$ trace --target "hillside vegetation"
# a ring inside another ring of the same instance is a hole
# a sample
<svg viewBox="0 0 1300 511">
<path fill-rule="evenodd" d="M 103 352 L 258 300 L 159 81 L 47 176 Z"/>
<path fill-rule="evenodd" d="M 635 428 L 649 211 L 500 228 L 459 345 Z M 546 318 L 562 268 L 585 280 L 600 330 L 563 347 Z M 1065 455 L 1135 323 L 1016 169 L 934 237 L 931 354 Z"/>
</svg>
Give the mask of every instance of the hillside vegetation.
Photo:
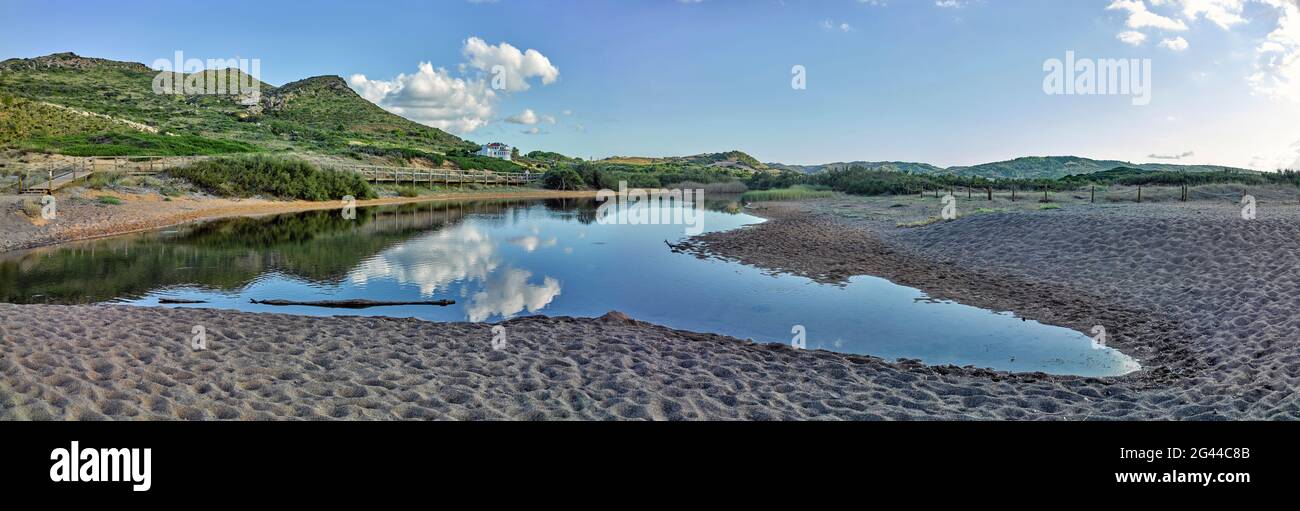
<svg viewBox="0 0 1300 511">
<path fill-rule="evenodd" d="M 285 199 L 295 199 L 319 201 L 341 199 L 349 195 L 358 200 L 377 197 L 375 191 L 359 174 L 351 172 L 322 169 L 304 160 L 279 156 L 256 155 L 248 156 L 215 158 L 168 170 L 172 176 L 183 178 L 215 195 L 230 197 L 268 196 Z"/>
<path fill-rule="evenodd" d="M 243 144 L 260 150 L 304 152 L 363 157 L 363 149 L 409 149 L 438 154 L 477 147 L 446 132 L 392 114 L 358 96 L 339 76 L 313 77 L 278 87 L 250 79 L 262 94 L 257 104 L 243 104 L 240 97 L 229 95 L 182 95 L 154 94 L 152 84 L 157 72 L 142 64 L 81 57 L 68 52 L 29 59 L 10 59 L 0 62 L 0 93 L 15 100 L 5 108 L 5 122 L 0 124 L 0 146 L 56 151 L 79 144 L 41 138 L 140 132 L 125 123 L 137 123 L 157 130 L 160 135 L 190 137 L 188 144 L 200 148 L 220 145 L 199 143 L 195 137 Z M 117 123 L 100 118 L 72 118 L 64 109 L 36 107 L 33 103 L 48 103 L 119 119 Z M 203 76 L 216 76 L 211 70 Z"/>
</svg>

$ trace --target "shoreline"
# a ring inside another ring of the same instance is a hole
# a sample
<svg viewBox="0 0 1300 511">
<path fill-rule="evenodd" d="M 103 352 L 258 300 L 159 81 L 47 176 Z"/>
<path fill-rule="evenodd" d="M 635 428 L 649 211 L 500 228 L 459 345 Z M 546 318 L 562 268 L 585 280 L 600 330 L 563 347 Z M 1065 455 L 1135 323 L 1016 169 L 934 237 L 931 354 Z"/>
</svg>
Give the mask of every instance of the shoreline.
<svg viewBox="0 0 1300 511">
<path fill-rule="evenodd" d="M 78 217 L 76 208 L 71 215 L 73 219 L 70 224 L 59 225 L 59 232 L 38 232 L 20 233 L 10 230 L 10 235 L 28 234 L 30 239 L 12 244 L 0 244 L 0 257 L 66 243 L 131 234 L 226 218 L 267 216 L 280 214 L 341 208 L 338 201 L 287 201 L 256 199 L 228 199 L 224 198 L 184 199 L 165 203 L 150 194 L 135 195 L 111 192 L 93 192 L 86 195 L 93 197 L 108 196 L 126 199 L 125 204 L 165 204 L 171 206 L 171 211 L 160 212 L 142 208 L 129 212 L 137 217 L 121 222 L 97 222 Z M 541 190 L 499 191 L 445 193 L 412 197 L 391 197 L 356 201 L 356 207 L 363 207 L 460 200 L 586 198 L 595 197 L 595 191 L 561 191 Z M 32 230 L 40 231 L 49 223 L 37 224 L 23 218 L 7 218 L 7 225 L 0 222 L 0 227 L 22 228 L 20 221 L 30 224 Z M 85 209 L 97 205 L 87 204 L 72 207 Z M 21 216 L 20 211 L 9 215 L 2 216 Z M 195 205 L 198 209 L 184 209 Z"/>
</svg>

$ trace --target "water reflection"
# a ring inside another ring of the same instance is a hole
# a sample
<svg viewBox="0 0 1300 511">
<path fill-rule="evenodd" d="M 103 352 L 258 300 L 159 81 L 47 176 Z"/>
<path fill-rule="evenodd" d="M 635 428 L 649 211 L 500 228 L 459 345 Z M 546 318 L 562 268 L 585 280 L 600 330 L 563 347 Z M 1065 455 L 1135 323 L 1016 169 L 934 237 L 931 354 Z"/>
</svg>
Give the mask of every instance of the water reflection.
<svg viewBox="0 0 1300 511">
<path fill-rule="evenodd" d="M 453 282 L 471 280 L 485 280 L 501 263 L 494 240 L 481 229 L 472 225 L 455 225 L 407 241 L 362 262 L 349 275 L 349 280 L 360 287 L 375 279 L 393 280 L 403 285 L 415 285 L 422 297 L 430 297 Z"/>
</svg>

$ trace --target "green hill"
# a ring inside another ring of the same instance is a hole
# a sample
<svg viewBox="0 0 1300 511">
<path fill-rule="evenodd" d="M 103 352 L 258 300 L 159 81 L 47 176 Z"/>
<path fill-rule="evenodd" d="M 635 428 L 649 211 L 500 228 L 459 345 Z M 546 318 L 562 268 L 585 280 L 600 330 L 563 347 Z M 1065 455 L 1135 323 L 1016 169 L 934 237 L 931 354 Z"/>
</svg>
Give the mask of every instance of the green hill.
<svg viewBox="0 0 1300 511">
<path fill-rule="evenodd" d="M 277 87 L 254 80 L 262 96 L 256 104 L 243 104 L 240 97 L 229 95 L 176 95 L 154 94 L 152 84 L 157 72 L 142 64 L 81 57 L 70 52 L 28 59 L 10 59 L 0 62 L 0 98 L 8 97 L 4 118 L 0 122 L 0 146 L 60 153 L 72 145 L 84 149 L 107 134 L 131 133 L 133 137 L 191 137 L 245 145 L 257 151 L 281 151 L 357 155 L 359 149 L 404 149 L 437 154 L 476 148 L 473 144 L 445 132 L 390 113 L 358 96 L 339 76 L 314 77 Z M 79 120 L 68 117 L 73 111 L 91 114 Z"/>
<path fill-rule="evenodd" d="M 790 165 L 775 163 L 767 163 L 769 167 L 780 170 L 792 171 L 810 174 L 827 171 L 844 170 L 851 168 L 862 168 L 870 170 L 887 171 L 920 174 L 945 174 L 945 169 L 924 163 L 902 162 L 879 162 L 855 161 L 853 162 L 840 162 L 817 165 Z"/>
<path fill-rule="evenodd" d="M 613 165 L 666 167 L 673 168 L 690 168 L 709 167 L 735 170 L 744 173 L 770 170 L 768 166 L 745 152 L 732 150 L 727 152 L 713 153 L 706 153 L 697 155 L 676 157 L 631 157 L 617 156 L 599 160 L 598 163 Z"/>
<path fill-rule="evenodd" d="M 1229 172 L 1252 173 L 1256 171 L 1231 167 L 1208 165 L 1183 165 L 1158 163 L 1138 164 L 1113 160 L 1099 160 L 1070 156 L 1050 157 L 1024 157 L 1006 161 L 969 166 L 960 166 L 944 168 L 924 163 L 855 161 L 816 165 L 790 165 L 775 163 L 766 164 L 771 168 L 808 174 L 859 168 L 874 171 L 897 172 L 935 176 L 952 175 L 963 177 L 979 177 L 993 179 L 1056 179 L 1068 176 L 1087 175 L 1122 168 L 1154 172 Z"/>
<path fill-rule="evenodd" d="M 1057 156 L 1055 157 L 1024 157 L 1011 160 L 964 167 L 951 167 L 946 170 L 955 175 L 968 177 L 1037 179 L 1042 178 L 1055 179 L 1072 175 L 1083 175 L 1106 171 L 1118 168 L 1128 168 L 1149 171 L 1180 172 L 1217 172 L 1221 171 L 1253 173 L 1251 170 L 1220 166 L 1199 165 L 1151 164 L 1140 164 L 1111 160 L 1099 160 L 1070 156 Z"/>
</svg>

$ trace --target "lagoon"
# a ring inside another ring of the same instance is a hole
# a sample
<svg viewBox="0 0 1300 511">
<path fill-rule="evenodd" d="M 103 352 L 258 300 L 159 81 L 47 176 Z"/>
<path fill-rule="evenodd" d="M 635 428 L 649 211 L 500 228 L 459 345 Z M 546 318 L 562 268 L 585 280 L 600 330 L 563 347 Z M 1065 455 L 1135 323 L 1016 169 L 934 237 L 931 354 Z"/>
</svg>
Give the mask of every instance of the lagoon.
<svg viewBox="0 0 1300 511">
<path fill-rule="evenodd" d="M 355 219 L 346 219 L 337 211 L 316 211 L 257 218 L 233 218 L 163 230 L 67 244 L 7 256 L 0 260 L 0 300 L 13 303 L 100 303 L 158 306 L 160 298 L 203 300 L 208 303 L 177 306 L 313 315 L 373 315 L 443 321 L 495 322 L 527 315 L 596 317 L 615 309 L 633 318 L 687 330 L 718 333 L 761 342 L 791 343 L 798 329 L 806 332 L 806 348 L 1003 370 L 1093 376 L 1120 375 L 1138 369 L 1136 361 L 1110 348 L 1095 349 L 1090 338 L 1076 331 L 952 302 L 931 300 L 921 291 L 869 276 L 855 277 L 839 286 L 792 275 L 776 274 L 730 261 L 705 260 L 672 251 L 665 243 L 685 238 L 683 225 L 606 225 L 598 222 L 594 200 L 436 202 L 357 209 Z M 352 310 L 253 305 L 249 299 L 419 301 L 445 298 L 457 300 L 451 307 L 397 306 Z M 763 221 L 724 201 L 709 205 L 701 224 L 706 232 L 733 229 Z"/>
</svg>

